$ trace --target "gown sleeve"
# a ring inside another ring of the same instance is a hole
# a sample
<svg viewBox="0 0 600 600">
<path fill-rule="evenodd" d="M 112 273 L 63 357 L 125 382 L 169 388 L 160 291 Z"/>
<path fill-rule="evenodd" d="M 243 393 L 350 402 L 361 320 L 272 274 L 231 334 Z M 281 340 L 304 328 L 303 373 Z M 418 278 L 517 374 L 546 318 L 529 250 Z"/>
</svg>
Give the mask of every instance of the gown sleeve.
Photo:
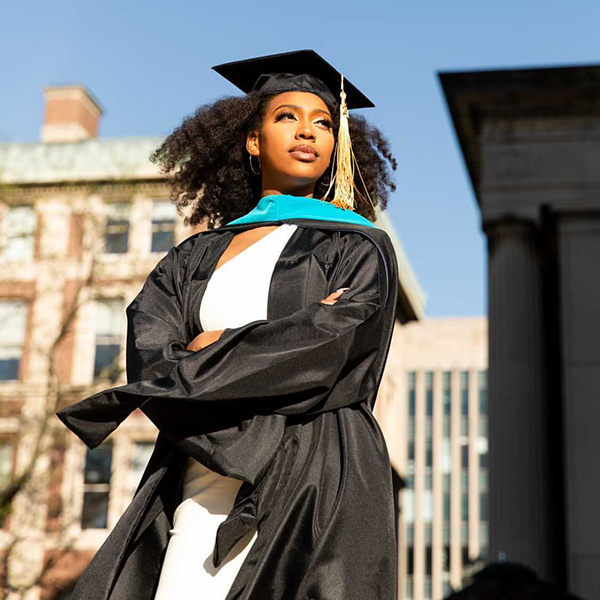
<svg viewBox="0 0 600 600">
<path fill-rule="evenodd" d="M 346 245 L 331 281 L 330 292 L 345 286 L 349 288 L 332 306 L 316 301 L 286 317 L 273 320 L 257 320 L 234 329 L 226 329 L 218 341 L 197 352 L 186 350 L 187 343 L 175 270 L 178 257 L 175 249 L 155 268 L 140 293 L 128 308 L 127 365 L 128 384 L 99 393 L 58 412 L 59 418 L 90 447 L 98 446 L 134 409 L 139 408 L 169 437 L 182 437 L 202 428 L 203 423 L 210 422 L 213 430 L 220 421 L 230 423 L 232 415 L 241 420 L 260 414 L 317 414 L 364 401 L 378 386 L 377 376 L 370 367 L 381 348 L 384 313 L 384 299 L 395 278 L 387 280 L 388 269 L 375 245 L 365 237 L 345 235 Z"/>
</svg>

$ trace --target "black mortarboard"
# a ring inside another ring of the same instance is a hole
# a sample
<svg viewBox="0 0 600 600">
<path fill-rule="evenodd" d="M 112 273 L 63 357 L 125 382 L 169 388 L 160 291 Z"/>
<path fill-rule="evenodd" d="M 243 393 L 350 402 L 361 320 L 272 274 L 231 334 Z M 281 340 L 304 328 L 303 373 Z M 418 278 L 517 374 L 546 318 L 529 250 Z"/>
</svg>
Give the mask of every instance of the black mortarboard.
<svg viewBox="0 0 600 600">
<path fill-rule="evenodd" d="M 313 50 L 300 50 L 226 63 L 211 67 L 218 73 L 235 85 L 245 93 L 258 90 L 268 93 L 282 93 L 288 91 L 301 91 L 313 93 L 334 105 L 338 105 L 342 78 L 338 71 Z M 348 109 L 375 107 L 367 97 L 344 77 L 344 87 Z"/>
<path fill-rule="evenodd" d="M 374 107 L 373 103 L 341 74 L 313 50 L 301 50 L 227 63 L 211 67 L 217 72 L 246 93 L 257 91 L 272 94 L 294 91 L 314 93 L 325 101 L 340 108 L 340 123 L 336 145 L 336 170 L 330 181 L 330 186 L 325 195 L 327 195 L 335 181 L 335 194 L 330 203 L 343 208 L 354 210 L 354 172 L 357 165 L 352 149 L 349 130 L 349 109 Z"/>
</svg>

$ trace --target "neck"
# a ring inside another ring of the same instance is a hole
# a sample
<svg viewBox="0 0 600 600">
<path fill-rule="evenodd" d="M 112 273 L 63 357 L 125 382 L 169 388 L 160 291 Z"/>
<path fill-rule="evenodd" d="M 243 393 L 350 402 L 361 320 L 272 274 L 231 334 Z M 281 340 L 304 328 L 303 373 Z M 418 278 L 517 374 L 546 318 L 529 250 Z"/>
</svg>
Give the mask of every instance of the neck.
<svg viewBox="0 0 600 600">
<path fill-rule="evenodd" d="M 314 183 L 305 186 L 287 187 L 284 188 L 279 185 L 276 189 L 275 186 L 266 186 L 262 188 L 261 194 L 261 198 L 264 197 L 274 195 L 288 195 L 295 196 L 314 197 Z"/>
</svg>

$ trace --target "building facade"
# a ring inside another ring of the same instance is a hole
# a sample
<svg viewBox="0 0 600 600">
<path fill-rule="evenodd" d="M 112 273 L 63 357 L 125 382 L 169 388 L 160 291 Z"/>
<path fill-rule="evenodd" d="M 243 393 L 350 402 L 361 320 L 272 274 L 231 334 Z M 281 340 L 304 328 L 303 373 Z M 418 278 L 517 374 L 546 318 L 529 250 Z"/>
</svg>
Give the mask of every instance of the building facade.
<svg viewBox="0 0 600 600">
<path fill-rule="evenodd" d="M 139 410 L 129 418 L 99 447 L 90 452 L 53 414 L 58 408 L 125 381 L 125 308 L 138 292 L 148 274 L 169 248 L 197 231 L 183 226 L 168 198 L 168 184 L 147 158 L 163 138 L 97 139 L 98 120 L 104 111 L 90 93 L 81 86 L 64 86 L 45 89 L 46 107 L 40 143 L 0 145 L 0 386 L 0 475 L 5 492 L 0 497 L 0 573 L 5 597 L 29 600 L 68 598 L 70 588 L 130 502 L 153 447 L 157 431 Z M 395 239 L 400 275 L 398 326 L 423 317 L 424 296 L 385 214 L 380 214 L 377 223 Z M 397 432 L 392 413 L 383 410 L 380 417 L 390 443 L 392 462 L 400 469 L 394 444 Z"/>
<path fill-rule="evenodd" d="M 391 427 L 386 433 L 397 470 L 407 483 L 402 495 L 399 543 L 399 600 L 441 600 L 453 590 L 461 589 L 465 572 L 472 564 L 485 563 L 488 554 L 487 381 L 487 319 L 483 317 L 468 318 L 432 318 L 409 323 L 397 329 L 376 409 L 379 421 Z"/>
<path fill-rule="evenodd" d="M 490 553 L 493 560 L 507 560 L 529 566 L 543 579 L 584 598 L 596 598 L 600 589 L 600 521 L 596 515 L 600 500 L 600 437 L 597 432 L 600 415 L 600 277 L 600 101 L 600 65 L 572 66 L 445 73 L 439 74 L 481 214 L 481 223 L 488 240 L 490 419 L 494 425 L 490 432 Z"/>
</svg>

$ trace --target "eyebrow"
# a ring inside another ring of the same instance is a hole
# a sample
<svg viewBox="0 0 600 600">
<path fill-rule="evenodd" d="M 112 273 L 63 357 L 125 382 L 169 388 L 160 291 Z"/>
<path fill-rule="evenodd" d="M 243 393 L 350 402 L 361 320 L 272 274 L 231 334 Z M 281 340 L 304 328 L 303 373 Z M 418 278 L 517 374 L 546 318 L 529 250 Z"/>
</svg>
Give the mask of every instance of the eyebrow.
<svg viewBox="0 0 600 600">
<path fill-rule="evenodd" d="M 297 105 L 287 104 L 282 104 L 273 109 L 272 113 L 283 107 L 294 108 L 292 109 L 301 110 L 303 108 Z M 327 111 L 323 109 L 314 109 L 310 112 L 320 112 L 325 114 L 331 118 L 331 114 Z"/>
</svg>

